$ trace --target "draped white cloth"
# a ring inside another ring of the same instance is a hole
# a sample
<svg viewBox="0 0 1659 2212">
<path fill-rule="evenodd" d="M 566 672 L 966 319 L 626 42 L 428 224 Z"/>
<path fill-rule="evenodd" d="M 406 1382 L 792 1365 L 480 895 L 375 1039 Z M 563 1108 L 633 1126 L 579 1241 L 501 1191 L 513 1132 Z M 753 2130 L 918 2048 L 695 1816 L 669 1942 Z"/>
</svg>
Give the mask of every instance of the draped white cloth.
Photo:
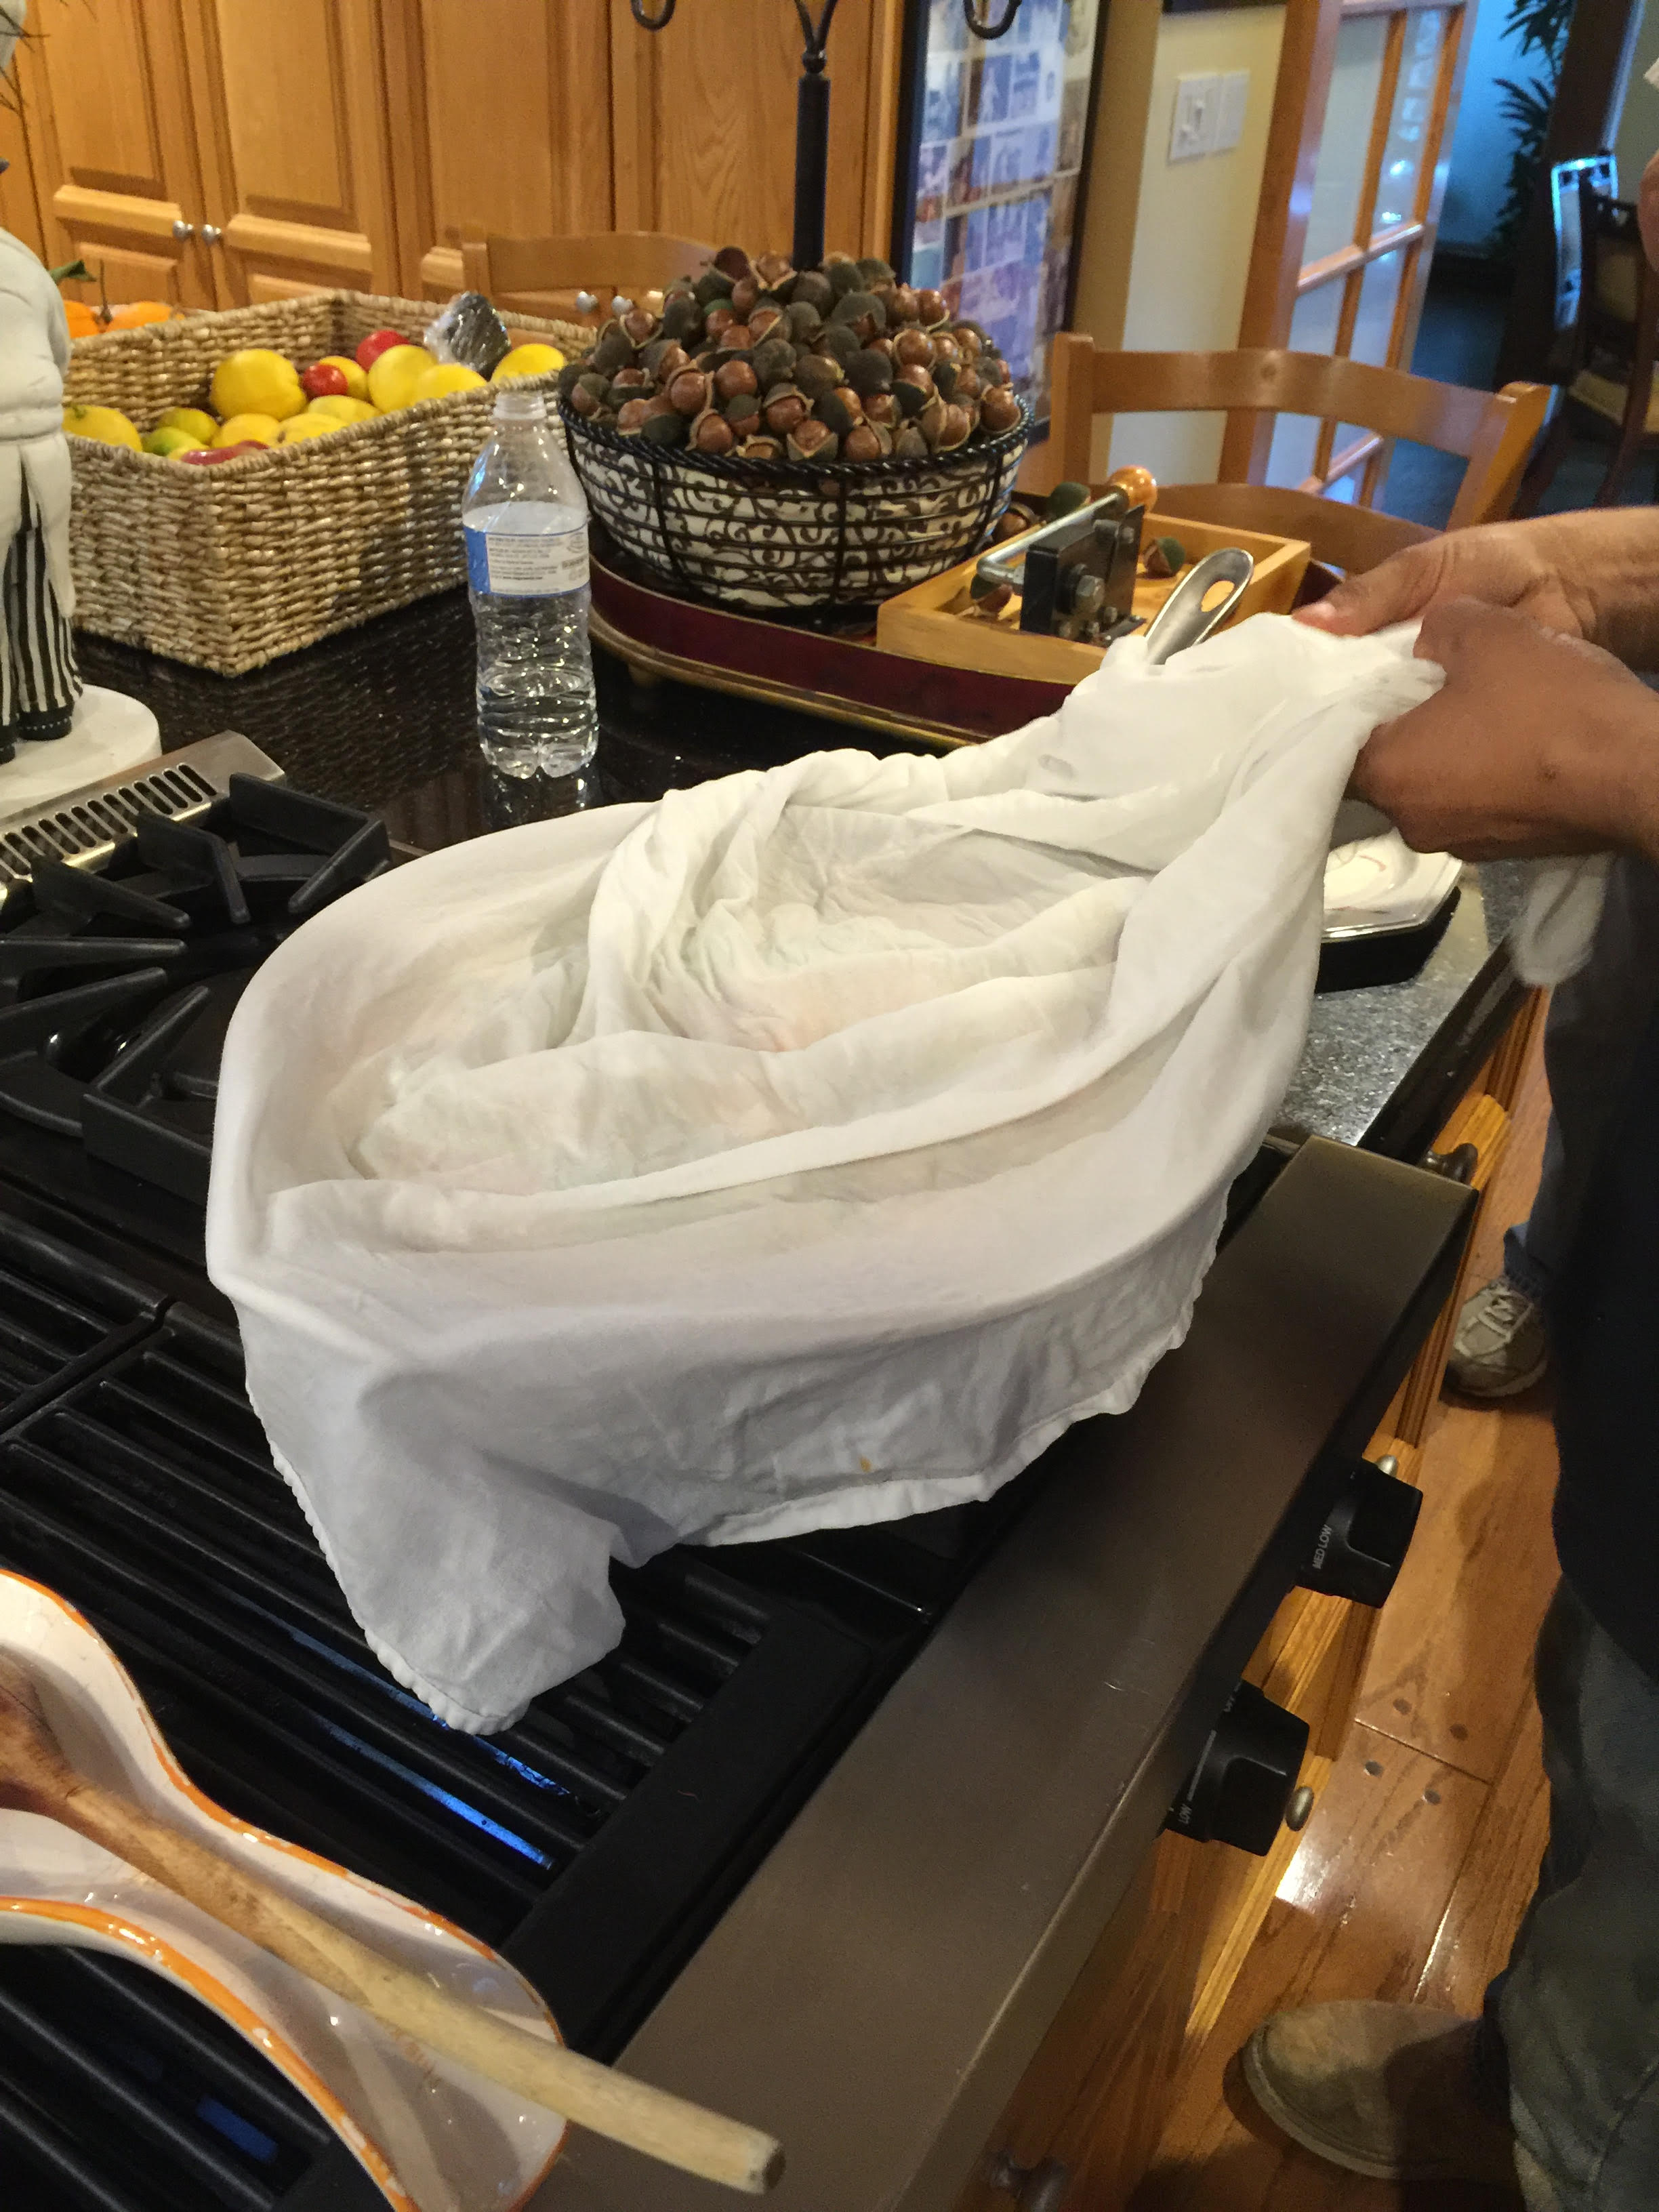
<svg viewBox="0 0 1659 2212">
<path fill-rule="evenodd" d="M 621 1627 L 606 1571 L 686 1538 L 718 1543 L 884 1519 L 990 1494 L 1081 1416 L 1127 1407 L 1152 1364 L 1185 1334 L 1234 1175 L 1257 1147 L 1301 1053 L 1319 947 L 1322 875 L 1335 810 L 1364 736 L 1438 684 L 1403 633 L 1350 641 L 1263 617 L 1153 670 L 1132 638 L 1051 719 L 945 758 L 836 751 L 464 844 L 394 872 L 307 922 L 255 975 L 233 1021 L 223 1061 L 208 1227 L 210 1271 L 239 1308 L 254 1401 L 358 1620 L 396 1676 L 456 1726 L 492 1730 L 611 1646 Z"/>
</svg>

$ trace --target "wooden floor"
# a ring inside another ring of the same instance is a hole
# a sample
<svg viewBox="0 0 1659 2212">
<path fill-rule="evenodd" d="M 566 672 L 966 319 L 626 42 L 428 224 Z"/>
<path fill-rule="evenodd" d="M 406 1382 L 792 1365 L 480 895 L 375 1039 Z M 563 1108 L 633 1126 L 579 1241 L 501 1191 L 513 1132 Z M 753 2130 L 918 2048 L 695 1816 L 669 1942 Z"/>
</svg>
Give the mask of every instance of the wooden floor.
<svg viewBox="0 0 1659 2212">
<path fill-rule="evenodd" d="M 1495 1410 L 1446 1399 L 1426 1439 L 1420 1477 L 1425 1501 L 1418 1533 L 1397 1588 L 1382 1613 L 1357 1722 L 1213 2033 L 1188 2057 L 1153 2172 L 1133 2198 L 1138 2212 L 1499 2212 L 1511 2200 L 1488 2189 L 1391 2185 L 1344 2175 L 1291 2145 L 1263 2120 L 1237 2079 L 1237 2052 L 1261 2017 L 1285 2006 L 1331 1997 L 1378 1996 L 1476 2013 L 1486 1980 L 1504 1962 L 1542 1852 L 1546 1816 L 1535 1711 L 1530 1696 L 1530 1648 L 1555 1580 L 1548 1515 L 1556 1468 L 1546 1385 Z M 1535 1060 L 1484 1217 L 1470 1279 L 1480 1283 L 1500 1265 L 1503 1227 L 1525 1212 L 1536 1182 L 1548 1103 Z"/>
</svg>

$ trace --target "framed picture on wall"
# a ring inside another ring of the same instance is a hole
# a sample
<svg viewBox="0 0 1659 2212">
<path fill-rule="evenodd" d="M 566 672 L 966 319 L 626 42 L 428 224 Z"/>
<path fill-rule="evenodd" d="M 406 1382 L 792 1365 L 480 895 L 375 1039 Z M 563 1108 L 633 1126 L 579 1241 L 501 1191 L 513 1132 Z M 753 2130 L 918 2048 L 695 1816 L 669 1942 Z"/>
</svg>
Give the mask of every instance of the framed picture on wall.
<svg viewBox="0 0 1659 2212">
<path fill-rule="evenodd" d="M 1012 27 L 1000 40 L 984 40 L 969 30 L 960 0 L 908 0 L 894 227 L 895 264 L 910 284 L 941 290 L 952 313 L 981 324 L 997 342 L 1043 434 L 1048 427 L 1049 341 L 1072 312 L 1103 0 L 1024 0 Z"/>
</svg>

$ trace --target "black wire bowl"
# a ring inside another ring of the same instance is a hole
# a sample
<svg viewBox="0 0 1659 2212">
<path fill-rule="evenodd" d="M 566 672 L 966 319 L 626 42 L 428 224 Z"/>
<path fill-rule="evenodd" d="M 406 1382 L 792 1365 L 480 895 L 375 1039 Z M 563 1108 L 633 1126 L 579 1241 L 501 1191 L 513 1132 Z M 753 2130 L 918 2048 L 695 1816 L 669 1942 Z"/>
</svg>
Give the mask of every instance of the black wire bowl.
<svg viewBox="0 0 1659 2212">
<path fill-rule="evenodd" d="M 982 548 L 1009 500 L 1030 429 L 1030 412 L 1022 401 L 1020 418 L 1009 430 L 923 460 L 883 459 L 857 463 L 765 462 L 662 447 L 585 420 L 561 405 L 568 447 L 592 513 L 635 561 L 685 593 L 715 604 L 792 611 L 876 604 L 968 558 Z"/>
</svg>

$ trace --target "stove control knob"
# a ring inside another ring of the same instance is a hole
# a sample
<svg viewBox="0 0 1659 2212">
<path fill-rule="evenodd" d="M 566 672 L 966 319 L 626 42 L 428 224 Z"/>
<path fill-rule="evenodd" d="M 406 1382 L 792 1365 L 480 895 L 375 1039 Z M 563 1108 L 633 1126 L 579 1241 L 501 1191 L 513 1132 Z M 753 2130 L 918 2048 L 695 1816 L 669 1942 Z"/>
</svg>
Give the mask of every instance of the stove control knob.
<svg viewBox="0 0 1659 2212">
<path fill-rule="evenodd" d="M 985 2179 L 992 2189 L 1009 2196 L 1023 2212 L 1061 2212 L 1070 2191 L 1073 2179 L 1070 2169 L 1056 2160 L 1045 2160 L 1028 2168 L 1018 2165 L 1010 2152 L 1005 2150 L 990 2160 L 985 2170 Z"/>
<path fill-rule="evenodd" d="M 1378 1464 L 1359 1460 L 1320 1529 L 1310 1562 L 1298 1578 L 1304 1588 L 1350 1599 L 1370 1607 L 1381 1607 L 1392 1591 L 1412 1540 L 1422 1504 L 1422 1492 L 1396 1477 L 1392 1457 Z"/>
<path fill-rule="evenodd" d="M 1291 1806 L 1310 1735 L 1309 1724 L 1272 1701 L 1257 1687 L 1242 1680 L 1229 1699 L 1197 1764 L 1164 1825 L 1197 1841 L 1221 1840 L 1260 1856 L 1268 1853 Z"/>
</svg>

